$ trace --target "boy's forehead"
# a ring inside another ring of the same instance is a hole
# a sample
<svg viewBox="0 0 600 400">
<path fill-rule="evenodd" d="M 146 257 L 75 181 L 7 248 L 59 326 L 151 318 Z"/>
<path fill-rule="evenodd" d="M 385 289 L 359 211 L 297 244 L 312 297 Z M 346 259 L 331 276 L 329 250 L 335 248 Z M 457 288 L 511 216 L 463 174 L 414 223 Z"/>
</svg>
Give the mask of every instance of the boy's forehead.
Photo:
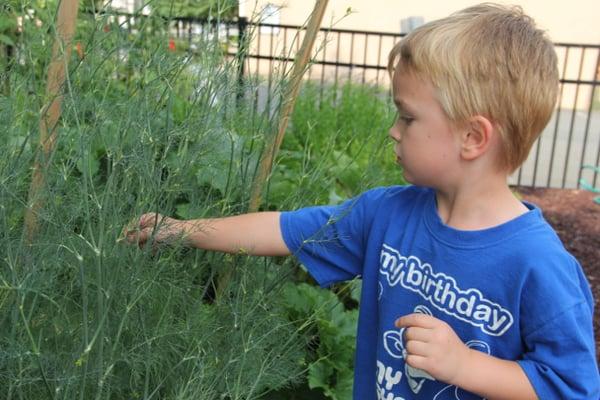
<svg viewBox="0 0 600 400">
<path fill-rule="evenodd" d="M 432 85 L 432 80 L 425 74 L 421 71 L 419 71 L 414 68 L 405 65 L 400 61 L 393 72 L 391 81 L 393 90 L 397 89 L 398 86 L 402 83 L 410 82 L 414 85 L 423 86 Z"/>
<path fill-rule="evenodd" d="M 411 103 L 410 100 L 411 99 L 407 100 L 394 96 L 393 100 L 398 110 L 403 113 L 414 114 L 415 114 L 418 109 L 421 108 L 417 105 L 420 103 Z"/>
<path fill-rule="evenodd" d="M 426 81 L 422 80 L 413 73 L 396 70 L 392 80 L 392 98 L 397 107 L 410 110 L 415 102 L 424 95 L 429 94 L 429 88 Z"/>
<path fill-rule="evenodd" d="M 395 104 L 398 108 L 405 109 L 410 108 L 410 105 L 403 99 L 397 95 L 393 95 L 393 100 Z"/>
</svg>

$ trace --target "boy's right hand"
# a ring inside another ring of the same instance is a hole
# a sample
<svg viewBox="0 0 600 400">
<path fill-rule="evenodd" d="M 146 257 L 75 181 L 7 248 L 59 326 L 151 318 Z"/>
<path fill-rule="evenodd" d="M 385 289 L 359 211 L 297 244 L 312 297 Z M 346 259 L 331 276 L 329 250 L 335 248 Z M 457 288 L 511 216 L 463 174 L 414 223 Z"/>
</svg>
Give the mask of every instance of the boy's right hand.
<svg viewBox="0 0 600 400">
<path fill-rule="evenodd" d="M 141 247 L 145 245 L 149 240 L 153 240 L 153 244 L 159 245 L 162 244 L 170 244 L 182 240 L 185 244 L 186 236 L 186 221 L 183 221 L 164 216 L 158 213 L 148 213 L 142 215 L 138 221 L 125 227 L 124 232 L 124 239 L 131 244 L 137 244 Z"/>
</svg>

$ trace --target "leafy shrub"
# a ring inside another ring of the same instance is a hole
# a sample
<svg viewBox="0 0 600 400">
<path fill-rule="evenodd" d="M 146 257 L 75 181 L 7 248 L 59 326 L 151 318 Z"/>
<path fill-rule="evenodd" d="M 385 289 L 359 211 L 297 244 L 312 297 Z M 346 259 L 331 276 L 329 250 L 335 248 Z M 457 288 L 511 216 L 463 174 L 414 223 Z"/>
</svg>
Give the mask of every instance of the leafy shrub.
<svg viewBox="0 0 600 400">
<path fill-rule="evenodd" d="M 322 88 L 309 82 L 303 89 L 296 103 L 296 107 L 291 120 L 291 126 L 284 142 L 272 183 L 270 201 L 276 204 L 290 205 L 294 207 L 310 205 L 290 201 L 289 194 L 300 187 L 311 200 L 312 204 L 332 204 L 356 195 L 368 187 L 403 183 L 402 177 L 395 164 L 392 148 L 387 133 L 394 116 L 387 94 L 377 87 L 361 86 L 351 83 L 346 83 L 340 88 L 333 86 Z"/>
</svg>

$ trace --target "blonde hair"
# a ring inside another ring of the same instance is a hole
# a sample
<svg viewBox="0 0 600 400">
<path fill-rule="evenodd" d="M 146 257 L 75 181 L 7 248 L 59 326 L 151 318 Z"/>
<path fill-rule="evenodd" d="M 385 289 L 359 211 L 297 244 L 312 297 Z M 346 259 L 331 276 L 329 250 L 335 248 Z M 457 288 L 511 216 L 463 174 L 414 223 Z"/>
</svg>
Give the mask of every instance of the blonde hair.
<svg viewBox="0 0 600 400">
<path fill-rule="evenodd" d="M 451 121 L 460 123 L 475 115 L 483 115 L 490 119 L 498 130 L 501 138 L 500 166 L 512 172 L 524 162 L 533 144 L 551 117 L 556 101 L 559 81 L 556 55 L 553 45 L 544 32 L 536 27 L 534 21 L 524 13 L 520 7 L 510 7 L 489 3 L 485 3 L 464 9 L 445 18 L 427 23 L 414 30 L 394 46 L 389 56 L 388 69 L 392 78 L 398 66 L 433 84 L 442 107 Z"/>
</svg>

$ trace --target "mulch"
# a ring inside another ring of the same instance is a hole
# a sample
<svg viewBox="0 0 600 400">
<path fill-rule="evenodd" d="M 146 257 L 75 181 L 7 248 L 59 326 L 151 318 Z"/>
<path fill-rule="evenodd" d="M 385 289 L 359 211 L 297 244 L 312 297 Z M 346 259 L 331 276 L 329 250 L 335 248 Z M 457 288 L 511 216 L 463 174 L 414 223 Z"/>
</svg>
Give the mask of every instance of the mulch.
<svg viewBox="0 0 600 400">
<path fill-rule="evenodd" d="M 548 189 L 517 187 L 516 190 L 524 200 L 534 203 L 540 207 L 546 220 L 553 226 L 568 251 L 578 259 L 589 281 L 595 301 L 594 320 L 594 328 L 596 340 L 596 352 L 600 360 L 600 245 L 600 205 L 593 202 L 594 195 L 590 192 L 581 190 L 557 189 Z"/>
</svg>

